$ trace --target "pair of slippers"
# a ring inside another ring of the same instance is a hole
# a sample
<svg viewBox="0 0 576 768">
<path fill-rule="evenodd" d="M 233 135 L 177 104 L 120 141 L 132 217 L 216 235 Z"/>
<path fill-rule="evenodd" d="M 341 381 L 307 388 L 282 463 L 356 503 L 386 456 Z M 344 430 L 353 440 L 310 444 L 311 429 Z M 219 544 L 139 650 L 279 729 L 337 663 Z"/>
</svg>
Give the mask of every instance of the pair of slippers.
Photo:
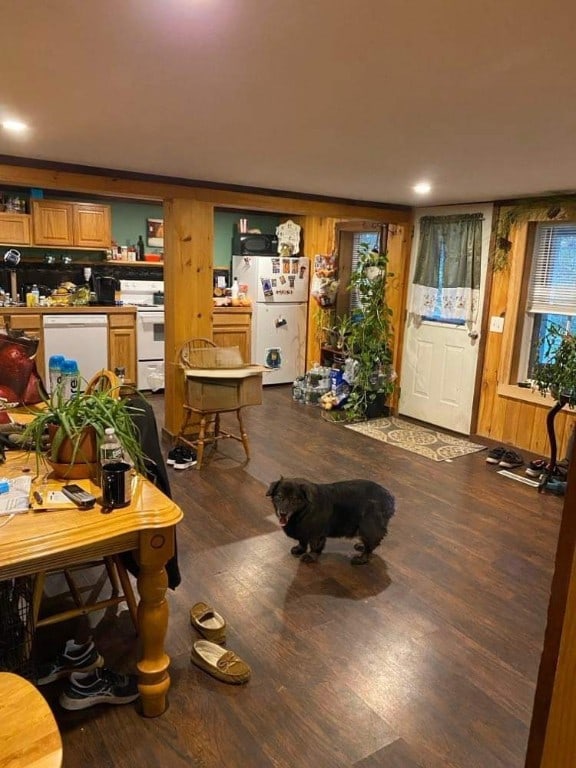
<svg viewBox="0 0 576 768">
<path fill-rule="evenodd" d="M 191 654 L 191 661 L 202 669 L 221 681 L 231 684 L 241 684 L 249 681 L 251 674 L 251 667 L 233 652 L 221 646 L 226 640 L 226 622 L 224 618 L 207 604 L 203 602 L 197 602 L 190 610 L 190 621 L 192 625 L 205 639 L 193 642 Z"/>
</svg>

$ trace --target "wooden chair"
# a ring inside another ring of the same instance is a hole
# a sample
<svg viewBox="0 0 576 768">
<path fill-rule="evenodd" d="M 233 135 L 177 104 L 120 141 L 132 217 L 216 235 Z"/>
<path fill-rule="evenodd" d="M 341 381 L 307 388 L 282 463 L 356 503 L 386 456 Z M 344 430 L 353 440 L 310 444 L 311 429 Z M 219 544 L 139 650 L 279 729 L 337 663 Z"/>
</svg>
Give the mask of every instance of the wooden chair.
<svg viewBox="0 0 576 768">
<path fill-rule="evenodd" d="M 262 367 L 245 365 L 238 347 L 219 347 L 207 338 L 194 338 L 185 342 L 178 352 L 176 363 L 183 371 L 185 391 L 184 411 L 182 423 L 174 443 L 183 443 L 195 449 L 197 454 L 196 468 L 201 470 L 206 445 L 212 445 L 215 451 L 220 439 L 228 438 L 242 442 L 247 461 L 250 457 L 248 437 L 243 423 L 241 410 L 244 406 L 262 403 Z M 222 413 L 235 413 L 238 422 L 239 434 L 222 429 L 221 418 Z"/>
<path fill-rule="evenodd" d="M 29 682 L 16 674 L 0 671 L 0 699 L 2 703 L 2 716 L 0 720 L 0 766 L 10 766 L 10 768 L 59 768 L 62 764 L 62 742 L 58 727 L 50 708 L 41 693 Z"/>
<path fill-rule="evenodd" d="M 133 625 L 137 631 L 137 604 L 131 582 L 120 556 L 107 556 L 99 560 L 83 563 L 68 569 L 37 573 L 33 597 L 33 619 L 35 628 L 64 621 L 99 610 L 103 610 L 126 602 Z M 65 579 L 74 607 L 56 612 L 39 618 L 44 591 L 46 576 L 61 573 Z M 102 370 L 89 381 L 86 390 L 87 392 L 111 390 L 114 397 L 120 397 L 120 380 L 112 371 Z M 80 585 L 75 578 L 76 572 L 103 567 L 96 581 L 90 584 Z M 107 581 L 111 584 L 110 597 L 99 599 Z"/>
</svg>

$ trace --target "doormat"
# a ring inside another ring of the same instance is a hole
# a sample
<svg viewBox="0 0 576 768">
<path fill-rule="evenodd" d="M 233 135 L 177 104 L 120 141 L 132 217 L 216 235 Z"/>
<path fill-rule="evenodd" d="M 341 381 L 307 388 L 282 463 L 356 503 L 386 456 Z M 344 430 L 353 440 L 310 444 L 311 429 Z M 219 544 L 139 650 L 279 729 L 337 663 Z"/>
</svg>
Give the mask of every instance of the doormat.
<svg viewBox="0 0 576 768">
<path fill-rule="evenodd" d="M 481 445 L 437 431 L 413 424 L 396 417 L 387 417 L 344 426 L 347 428 L 373 438 L 418 454 L 435 461 L 449 461 L 464 455 L 485 450 L 486 446 Z"/>
</svg>

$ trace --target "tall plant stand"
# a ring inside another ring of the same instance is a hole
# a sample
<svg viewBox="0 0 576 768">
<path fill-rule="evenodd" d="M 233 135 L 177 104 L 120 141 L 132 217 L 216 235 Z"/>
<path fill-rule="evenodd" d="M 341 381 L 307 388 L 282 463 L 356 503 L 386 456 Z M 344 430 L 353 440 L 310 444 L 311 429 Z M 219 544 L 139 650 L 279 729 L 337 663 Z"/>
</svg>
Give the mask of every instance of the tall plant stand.
<svg viewBox="0 0 576 768">
<path fill-rule="evenodd" d="M 539 494 L 545 490 L 550 490 L 557 493 L 563 493 L 565 489 L 565 482 L 559 481 L 554 477 L 557 466 L 557 443 L 554 423 L 557 415 L 569 401 L 569 397 L 561 395 L 557 402 L 550 410 L 547 415 L 546 422 L 548 436 L 550 444 L 550 460 L 540 477 L 538 488 Z"/>
</svg>

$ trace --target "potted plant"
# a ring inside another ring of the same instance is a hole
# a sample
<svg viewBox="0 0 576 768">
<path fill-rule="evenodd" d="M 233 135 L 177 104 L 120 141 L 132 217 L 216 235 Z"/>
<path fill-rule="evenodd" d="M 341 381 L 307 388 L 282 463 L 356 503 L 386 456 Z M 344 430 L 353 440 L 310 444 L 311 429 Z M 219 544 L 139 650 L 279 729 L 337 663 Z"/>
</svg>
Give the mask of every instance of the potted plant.
<svg viewBox="0 0 576 768">
<path fill-rule="evenodd" d="M 386 402 L 394 388 L 395 375 L 392 365 L 392 340 L 391 311 L 386 301 L 385 292 L 387 280 L 387 254 L 378 250 L 373 250 L 367 243 L 362 243 L 359 248 L 357 265 L 351 275 L 349 289 L 357 292 L 360 306 L 339 318 L 336 323 L 343 352 L 351 361 L 346 371 L 352 388 L 343 409 L 343 419 L 349 421 L 357 421 L 383 414 Z"/>
<path fill-rule="evenodd" d="M 555 417 L 565 405 L 572 409 L 576 404 L 576 335 L 557 325 L 551 325 L 548 329 L 540 344 L 540 348 L 544 353 L 544 362 L 537 362 L 532 373 L 534 386 L 544 395 L 550 394 L 556 401 L 555 405 L 548 412 L 546 421 L 550 447 L 550 460 L 540 480 L 539 491 L 546 487 L 554 488 L 558 483 L 552 479 L 557 465 L 557 444 L 554 425 Z"/>
<path fill-rule="evenodd" d="M 107 427 L 112 427 L 124 449 L 138 470 L 144 470 L 144 457 L 138 433 L 132 418 L 139 410 L 120 397 L 118 388 L 88 391 L 67 399 L 63 397 L 60 387 L 35 412 L 35 418 L 26 426 L 20 441 L 36 453 L 38 460 L 45 459 L 52 467 L 57 476 L 68 478 L 95 477 L 98 465 L 98 451 Z"/>
</svg>

